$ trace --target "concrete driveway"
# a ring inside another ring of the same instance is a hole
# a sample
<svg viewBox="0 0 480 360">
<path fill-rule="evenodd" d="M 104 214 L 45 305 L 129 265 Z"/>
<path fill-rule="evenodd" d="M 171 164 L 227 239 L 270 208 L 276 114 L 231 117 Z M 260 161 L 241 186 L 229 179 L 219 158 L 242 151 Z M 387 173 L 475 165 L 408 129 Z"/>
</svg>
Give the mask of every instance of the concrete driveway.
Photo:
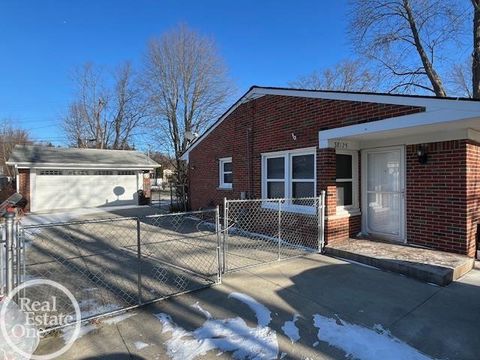
<svg viewBox="0 0 480 360">
<path fill-rule="evenodd" d="M 319 255 L 308 256 L 231 274 L 225 277 L 222 285 L 180 296 L 139 309 L 122 316 L 84 327 L 83 335 L 62 358 L 67 359 L 220 359 L 232 358 L 339 359 L 351 358 L 370 359 L 478 359 L 480 352 L 480 270 L 475 269 L 458 281 L 444 288 L 423 283 L 398 275 Z M 61 346 L 64 340 L 61 335 L 43 340 L 36 353 L 41 354 Z"/>
<path fill-rule="evenodd" d="M 50 212 L 32 213 L 26 214 L 22 219 L 22 225 L 39 225 L 51 223 L 58 223 L 81 220 L 109 218 L 114 217 L 132 217 L 137 216 L 139 217 L 158 214 L 167 212 L 164 208 L 157 206 L 145 206 L 128 205 L 124 206 L 103 207 L 93 208 L 86 208 L 59 210 Z"/>
</svg>

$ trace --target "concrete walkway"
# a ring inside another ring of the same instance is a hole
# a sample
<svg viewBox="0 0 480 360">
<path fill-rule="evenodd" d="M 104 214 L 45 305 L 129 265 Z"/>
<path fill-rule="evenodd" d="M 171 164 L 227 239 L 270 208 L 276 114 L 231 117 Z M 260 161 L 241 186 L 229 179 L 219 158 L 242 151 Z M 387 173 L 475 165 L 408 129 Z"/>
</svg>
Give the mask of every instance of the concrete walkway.
<svg viewBox="0 0 480 360">
<path fill-rule="evenodd" d="M 443 359 L 478 359 L 480 352 L 480 270 L 475 269 L 458 281 L 446 287 L 433 286 L 403 276 L 318 255 L 306 257 L 264 266 L 248 271 L 235 273 L 225 277 L 222 285 L 174 298 L 134 311 L 132 317 L 90 325 L 85 329 L 85 333 L 61 359 L 168 359 L 172 358 L 192 359 L 191 354 L 177 353 L 198 344 L 193 338 L 195 330 L 204 329 L 210 314 L 213 319 L 224 320 L 222 330 L 237 332 L 236 339 L 229 338 L 234 346 L 246 336 L 241 327 L 239 317 L 264 337 L 249 338 L 245 345 L 251 348 L 260 345 L 264 350 L 273 338 L 279 348 L 272 347 L 278 358 L 291 359 L 345 359 L 347 346 L 354 346 L 355 336 L 343 336 L 341 332 L 328 340 L 328 327 L 314 327 L 313 317 L 334 319 L 330 326 L 363 331 L 357 332 L 382 339 L 396 337 L 401 345 L 419 353 L 418 359 L 432 358 Z M 36 354 L 43 354 L 64 344 L 62 336 L 44 338 Z M 246 301 L 231 296 L 232 292 L 249 295 L 269 310 L 271 320 Z M 232 352 L 212 349 L 196 359 L 232 359 Z M 293 320 L 295 314 L 300 316 L 294 324 L 299 332 L 299 340 L 293 343 L 289 336 L 293 335 L 286 323 Z M 170 328 L 154 314 L 168 314 L 174 327 Z M 364 350 L 378 345 L 368 341 L 359 343 Z M 214 333 L 218 323 L 210 320 L 208 330 Z M 336 341 L 344 344 L 333 346 L 328 344 Z M 217 336 L 211 342 L 223 340 Z"/>
</svg>

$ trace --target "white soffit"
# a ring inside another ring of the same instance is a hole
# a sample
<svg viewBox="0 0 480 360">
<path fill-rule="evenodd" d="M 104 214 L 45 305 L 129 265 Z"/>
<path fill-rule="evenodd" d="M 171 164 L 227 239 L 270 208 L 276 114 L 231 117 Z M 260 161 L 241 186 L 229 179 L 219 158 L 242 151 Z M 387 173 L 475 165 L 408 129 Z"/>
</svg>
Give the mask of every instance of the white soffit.
<svg viewBox="0 0 480 360">
<path fill-rule="evenodd" d="M 377 140 L 385 144 L 385 139 L 396 139 L 405 138 L 402 140 L 411 143 L 426 142 L 425 134 L 430 134 L 427 141 L 440 141 L 466 138 L 480 130 L 480 111 L 471 111 L 444 109 L 419 113 L 376 121 L 367 123 L 348 126 L 319 132 L 319 147 L 322 148 L 332 147 L 332 141 L 341 139 L 362 142 Z M 468 128 L 473 132 L 467 133 Z"/>
</svg>

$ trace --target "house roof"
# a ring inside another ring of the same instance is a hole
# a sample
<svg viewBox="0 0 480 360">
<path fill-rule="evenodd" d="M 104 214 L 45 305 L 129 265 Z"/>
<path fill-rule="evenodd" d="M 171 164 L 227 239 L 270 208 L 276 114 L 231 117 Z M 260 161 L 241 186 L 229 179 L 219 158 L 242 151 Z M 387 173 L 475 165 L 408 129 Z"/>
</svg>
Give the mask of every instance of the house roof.
<svg viewBox="0 0 480 360">
<path fill-rule="evenodd" d="M 15 165 L 21 168 L 45 167 L 102 168 L 125 168 L 148 169 L 160 167 L 160 165 L 141 152 L 136 151 L 118 150 L 63 148 L 50 147 L 34 145 L 17 145 L 14 149 L 6 165 Z"/>
<path fill-rule="evenodd" d="M 205 138 L 227 117 L 238 107 L 242 104 L 266 95 L 287 96 L 307 98 L 348 101 L 377 103 L 410 106 L 424 107 L 426 112 L 438 112 L 444 110 L 458 111 L 460 120 L 466 113 L 471 114 L 480 115 L 480 101 L 474 99 L 454 97 L 443 97 L 443 98 L 432 96 L 397 94 L 362 92 L 346 91 L 318 90 L 300 89 L 296 88 L 266 87 L 258 86 L 254 85 L 243 95 L 215 122 L 199 137 L 194 141 L 182 155 L 182 160 L 188 160 L 189 153 Z M 408 115 L 411 117 L 421 116 L 418 114 Z"/>
</svg>

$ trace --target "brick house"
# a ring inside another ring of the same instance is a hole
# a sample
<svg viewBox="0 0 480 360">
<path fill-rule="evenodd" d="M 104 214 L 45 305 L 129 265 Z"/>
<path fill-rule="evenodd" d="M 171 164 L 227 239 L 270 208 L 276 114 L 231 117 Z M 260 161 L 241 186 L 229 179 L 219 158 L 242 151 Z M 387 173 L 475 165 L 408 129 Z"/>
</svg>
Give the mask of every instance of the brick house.
<svg viewBox="0 0 480 360">
<path fill-rule="evenodd" d="M 480 215 L 480 102 L 466 99 L 329 91 L 314 91 L 254 86 L 244 95 L 182 154 L 189 165 L 190 208 L 197 209 L 222 204 L 223 198 L 265 198 L 318 196 L 323 189 L 327 192 L 326 207 L 325 240 L 330 243 L 362 234 L 366 236 L 439 249 L 471 256 L 475 255 L 477 231 Z M 303 211 L 293 207 L 292 211 Z"/>
</svg>

